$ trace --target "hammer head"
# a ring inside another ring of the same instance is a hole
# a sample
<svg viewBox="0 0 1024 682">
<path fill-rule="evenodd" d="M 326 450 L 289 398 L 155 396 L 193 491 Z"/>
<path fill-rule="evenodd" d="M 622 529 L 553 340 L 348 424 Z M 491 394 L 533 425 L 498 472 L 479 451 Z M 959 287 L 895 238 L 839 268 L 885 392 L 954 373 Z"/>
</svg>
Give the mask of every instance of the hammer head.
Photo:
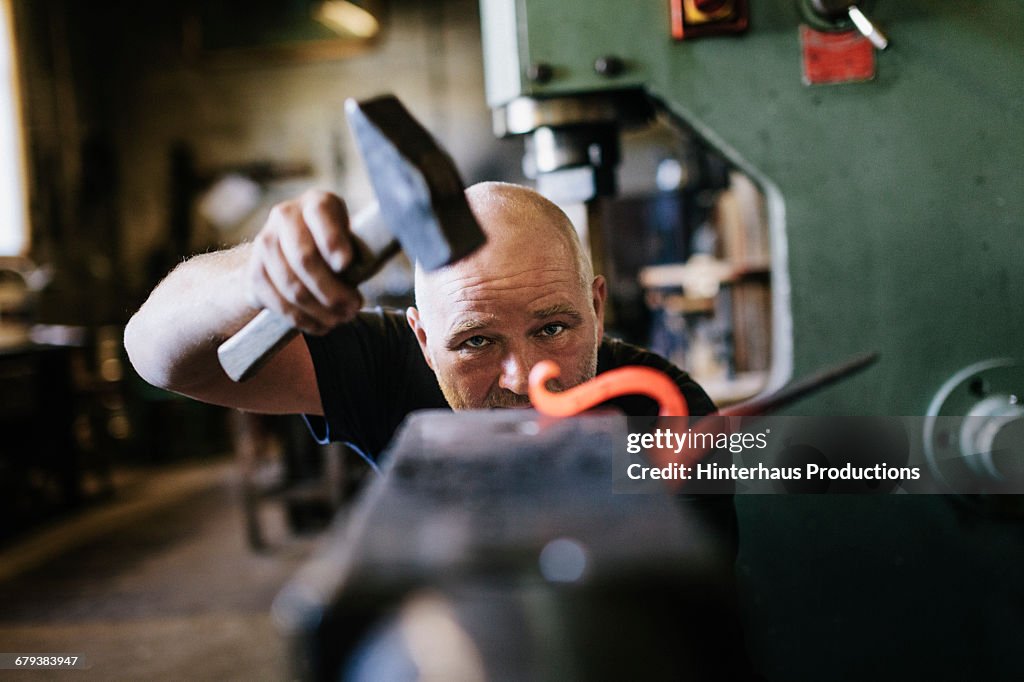
<svg viewBox="0 0 1024 682">
<path fill-rule="evenodd" d="M 382 217 L 406 252 L 413 257 L 427 270 L 433 270 L 456 261 L 470 254 L 485 242 L 485 238 L 465 199 L 463 184 L 450 157 L 394 96 L 387 95 L 360 102 L 350 99 L 345 102 L 348 121 L 378 200 Z"/>
</svg>

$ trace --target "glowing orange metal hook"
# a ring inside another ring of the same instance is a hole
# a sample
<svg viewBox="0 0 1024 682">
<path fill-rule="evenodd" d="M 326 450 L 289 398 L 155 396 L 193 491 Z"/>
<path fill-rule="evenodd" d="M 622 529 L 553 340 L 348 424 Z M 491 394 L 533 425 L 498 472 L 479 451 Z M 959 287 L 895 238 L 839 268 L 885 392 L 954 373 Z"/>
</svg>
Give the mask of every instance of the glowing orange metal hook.
<svg viewBox="0 0 1024 682">
<path fill-rule="evenodd" d="M 577 415 L 588 409 L 615 397 L 634 394 L 647 395 L 659 403 L 659 416 L 689 416 L 687 403 L 677 385 L 665 374 L 652 368 L 643 366 L 628 366 L 602 373 L 593 379 L 561 392 L 550 392 L 546 386 L 547 382 L 560 376 L 560 369 L 554 361 L 545 360 L 536 364 L 530 372 L 528 393 L 533 406 L 544 415 L 561 417 Z"/>
</svg>

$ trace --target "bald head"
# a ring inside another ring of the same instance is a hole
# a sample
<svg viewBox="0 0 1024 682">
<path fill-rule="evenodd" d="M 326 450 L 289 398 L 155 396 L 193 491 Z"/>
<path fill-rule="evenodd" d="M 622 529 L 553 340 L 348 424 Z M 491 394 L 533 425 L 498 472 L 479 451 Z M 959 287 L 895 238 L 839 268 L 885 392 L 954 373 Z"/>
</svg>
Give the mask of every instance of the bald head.
<svg viewBox="0 0 1024 682">
<path fill-rule="evenodd" d="M 563 258 L 577 271 L 580 286 L 588 290 L 594 277 L 591 263 L 570 220 L 560 208 L 537 192 L 527 187 L 510 183 L 494 182 L 481 182 L 470 187 L 464 192 L 469 205 L 487 239 L 485 245 L 472 255 L 454 264 L 433 272 L 426 272 L 417 265 L 415 276 L 415 290 L 417 305 L 422 309 L 425 305 L 429 308 L 439 282 L 450 277 L 454 271 L 463 272 L 484 271 L 497 260 L 505 260 L 509 256 L 528 261 L 538 254 L 544 253 Z"/>
<path fill-rule="evenodd" d="M 527 187 L 491 182 L 474 185 L 466 191 L 467 200 L 488 241 L 469 257 L 433 272 L 416 271 L 416 307 L 407 309 L 407 319 L 416 336 L 427 364 L 435 371 L 442 393 L 454 409 L 528 406 L 528 373 L 537 362 L 551 359 L 563 369 L 560 386 L 569 387 L 595 376 L 598 349 L 603 333 L 603 311 L 606 292 L 603 277 L 594 277 L 589 261 L 567 216 L 549 201 Z"/>
</svg>

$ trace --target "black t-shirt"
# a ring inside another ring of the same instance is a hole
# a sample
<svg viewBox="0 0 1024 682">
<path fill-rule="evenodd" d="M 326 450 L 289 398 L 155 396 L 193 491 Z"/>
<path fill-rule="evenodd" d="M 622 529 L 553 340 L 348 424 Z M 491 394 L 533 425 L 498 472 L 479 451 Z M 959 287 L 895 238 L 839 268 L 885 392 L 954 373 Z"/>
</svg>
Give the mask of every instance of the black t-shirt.
<svg viewBox="0 0 1024 682">
<path fill-rule="evenodd" d="M 345 442 L 371 462 L 376 461 L 405 417 L 413 410 L 448 407 L 433 372 L 425 362 L 418 343 L 403 314 L 399 311 L 378 308 L 361 312 L 351 323 L 338 327 L 323 337 L 305 336 L 314 364 L 325 417 L 305 416 L 312 432 L 320 443 L 335 441 Z M 606 337 L 600 344 L 597 373 L 628 365 L 642 365 L 661 370 L 673 379 L 685 396 L 691 416 L 702 416 L 715 410 L 713 403 L 701 387 L 684 372 L 659 356 L 627 343 Z M 706 525 L 721 544 L 725 556 L 736 559 L 738 544 L 738 526 L 731 494 L 678 495 L 690 518 Z M 615 406 L 629 416 L 655 416 L 658 410 L 656 402 L 644 396 L 633 395 L 613 399 L 604 405 Z"/>
<path fill-rule="evenodd" d="M 361 312 L 353 322 L 339 327 L 322 337 L 305 336 L 314 365 L 325 417 L 305 417 L 319 442 L 346 441 L 373 460 L 381 453 L 404 418 L 413 410 L 448 407 L 434 374 L 424 360 L 418 343 L 402 312 L 378 308 Z M 686 373 L 659 356 L 627 343 L 606 337 L 600 344 L 597 373 L 628 365 L 641 365 L 655 368 L 669 375 L 681 389 L 692 415 L 699 416 L 715 411 L 714 405 L 704 391 Z M 648 397 L 632 395 L 607 402 L 630 416 L 657 415 L 657 403 Z"/>
</svg>

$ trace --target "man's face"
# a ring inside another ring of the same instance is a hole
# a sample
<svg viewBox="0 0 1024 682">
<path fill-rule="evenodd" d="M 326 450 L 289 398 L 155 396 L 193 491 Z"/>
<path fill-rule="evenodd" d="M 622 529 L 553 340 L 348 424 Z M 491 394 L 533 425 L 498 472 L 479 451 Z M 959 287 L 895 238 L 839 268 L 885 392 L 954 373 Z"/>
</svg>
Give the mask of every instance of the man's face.
<svg viewBox="0 0 1024 682">
<path fill-rule="evenodd" d="M 408 310 L 409 321 L 452 409 L 474 409 L 498 407 L 528 407 L 528 374 L 537 362 L 547 359 L 558 363 L 562 373 L 556 388 L 567 388 L 592 378 L 596 371 L 598 345 L 603 334 L 602 316 L 606 285 L 600 276 L 591 283 L 583 281 L 576 255 L 560 236 L 538 241 L 526 235 L 490 234 L 487 246 L 466 261 L 424 278 L 417 293 L 421 308 Z"/>
</svg>

